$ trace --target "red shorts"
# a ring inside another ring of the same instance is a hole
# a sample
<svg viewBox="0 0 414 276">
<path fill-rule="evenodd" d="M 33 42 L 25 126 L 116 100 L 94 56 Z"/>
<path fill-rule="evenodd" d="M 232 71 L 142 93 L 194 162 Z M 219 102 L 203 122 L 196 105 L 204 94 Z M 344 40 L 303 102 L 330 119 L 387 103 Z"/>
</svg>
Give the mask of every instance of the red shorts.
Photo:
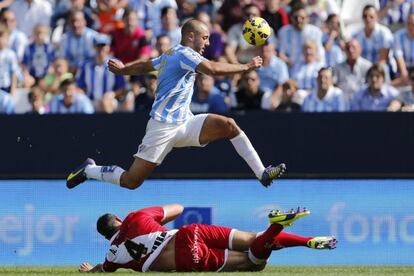
<svg viewBox="0 0 414 276">
<path fill-rule="evenodd" d="M 181 272 L 202 271 L 219 271 L 224 265 L 226 260 L 229 243 L 231 228 L 217 226 L 198 224 L 192 224 L 190 225 L 181 227 L 177 233 L 175 239 L 175 256 L 176 270 Z"/>
</svg>

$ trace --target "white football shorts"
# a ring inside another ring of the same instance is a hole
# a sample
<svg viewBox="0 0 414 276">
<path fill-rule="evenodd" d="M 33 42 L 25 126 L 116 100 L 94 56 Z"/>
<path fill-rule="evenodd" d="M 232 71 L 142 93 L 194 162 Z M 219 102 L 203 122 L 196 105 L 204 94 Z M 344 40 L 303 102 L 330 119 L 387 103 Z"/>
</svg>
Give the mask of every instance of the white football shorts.
<svg viewBox="0 0 414 276">
<path fill-rule="evenodd" d="M 200 145 L 199 139 L 202 127 L 208 114 L 199 114 L 192 117 L 182 124 L 178 125 L 160 122 L 151 118 L 147 123 L 146 132 L 141 144 L 139 145 L 138 150 L 134 157 L 143 159 L 152 163 L 161 164 L 165 157 L 173 148 L 184 147 L 203 147 L 207 145 Z"/>
</svg>

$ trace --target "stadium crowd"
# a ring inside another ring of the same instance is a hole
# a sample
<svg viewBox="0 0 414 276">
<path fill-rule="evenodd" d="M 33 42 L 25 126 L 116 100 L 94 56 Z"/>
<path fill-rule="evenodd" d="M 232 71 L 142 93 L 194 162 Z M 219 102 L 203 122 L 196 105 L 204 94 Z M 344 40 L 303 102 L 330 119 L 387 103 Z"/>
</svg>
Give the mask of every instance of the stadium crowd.
<svg viewBox="0 0 414 276">
<path fill-rule="evenodd" d="M 263 67 L 256 71 L 228 77 L 215 77 L 199 74 L 196 81 L 191 108 L 193 112 L 225 113 L 231 110 L 244 110 L 261 109 L 279 112 L 382 111 L 414 111 L 414 11 L 411 0 L 167 0 L 2 0 L 0 6 L 0 113 L 12 114 L 17 113 L 97 113 L 130 112 L 150 110 L 157 85 L 157 72 L 142 76 L 124 76 L 112 74 L 107 68 L 107 60 L 114 57 L 125 63 L 157 57 L 181 40 L 180 26 L 189 18 L 195 18 L 205 23 L 211 31 L 210 44 L 203 55 L 212 60 L 245 63 L 258 54 L 263 58 Z M 274 32 L 265 45 L 252 47 L 242 37 L 242 26 L 246 18 L 261 15 L 270 25 Z M 24 100 L 28 106 L 17 108 Z"/>
</svg>

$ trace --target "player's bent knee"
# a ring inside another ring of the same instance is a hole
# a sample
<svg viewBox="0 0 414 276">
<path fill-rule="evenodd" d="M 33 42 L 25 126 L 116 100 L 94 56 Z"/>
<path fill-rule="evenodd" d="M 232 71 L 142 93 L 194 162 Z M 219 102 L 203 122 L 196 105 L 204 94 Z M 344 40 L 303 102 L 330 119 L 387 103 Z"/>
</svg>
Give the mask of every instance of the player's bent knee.
<svg viewBox="0 0 414 276">
<path fill-rule="evenodd" d="M 241 130 L 240 129 L 234 119 L 230 118 L 226 118 L 227 132 L 228 133 L 227 136 L 229 138 L 233 138 L 239 134 Z"/>
<path fill-rule="evenodd" d="M 125 174 L 125 177 L 122 177 L 121 180 L 121 186 L 128 189 L 133 190 L 139 187 L 144 181 L 143 179 L 139 179 L 128 176 L 130 175 Z"/>
</svg>

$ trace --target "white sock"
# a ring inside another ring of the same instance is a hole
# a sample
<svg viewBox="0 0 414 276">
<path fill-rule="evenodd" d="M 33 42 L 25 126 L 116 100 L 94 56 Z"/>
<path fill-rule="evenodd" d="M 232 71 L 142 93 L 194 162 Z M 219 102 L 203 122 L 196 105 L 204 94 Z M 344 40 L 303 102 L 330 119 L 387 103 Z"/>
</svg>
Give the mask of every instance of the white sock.
<svg viewBox="0 0 414 276">
<path fill-rule="evenodd" d="M 240 134 L 230 140 L 235 148 L 238 154 L 246 161 L 250 168 L 251 168 L 258 179 L 261 179 L 263 173 L 265 169 L 265 168 L 256 151 L 248 138 L 244 132 L 242 131 Z"/>
<path fill-rule="evenodd" d="M 88 178 L 90 178 L 107 182 L 111 183 L 115 185 L 120 186 L 120 179 L 122 174 L 125 170 L 115 165 L 109 166 L 103 166 L 89 165 L 85 168 L 85 172 Z"/>
</svg>

